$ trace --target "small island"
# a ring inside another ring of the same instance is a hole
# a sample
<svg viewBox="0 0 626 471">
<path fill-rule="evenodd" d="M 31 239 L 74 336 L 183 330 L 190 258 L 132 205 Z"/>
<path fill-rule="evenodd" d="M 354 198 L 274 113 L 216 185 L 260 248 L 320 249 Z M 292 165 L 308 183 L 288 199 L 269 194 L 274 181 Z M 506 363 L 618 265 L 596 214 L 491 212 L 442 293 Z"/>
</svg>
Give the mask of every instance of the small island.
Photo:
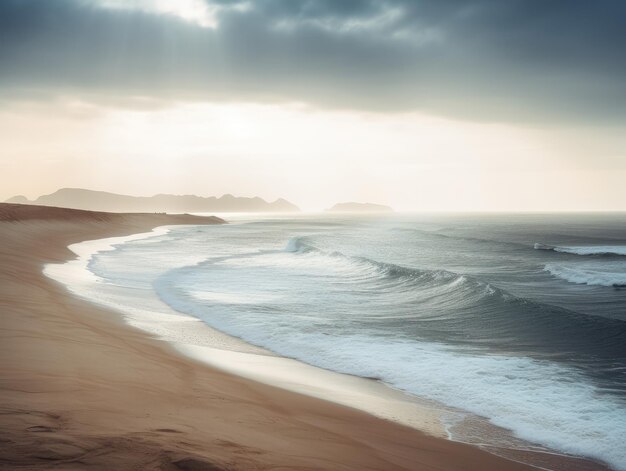
<svg viewBox="0 0 626 471">
<path fill-rule="evenodd" d="M 331 208 L 326 211 L 333 212 L 394 212 L 393 208 L 385 205 L 370 203 L 347 202 L 336 204 Z"/>
</svg>

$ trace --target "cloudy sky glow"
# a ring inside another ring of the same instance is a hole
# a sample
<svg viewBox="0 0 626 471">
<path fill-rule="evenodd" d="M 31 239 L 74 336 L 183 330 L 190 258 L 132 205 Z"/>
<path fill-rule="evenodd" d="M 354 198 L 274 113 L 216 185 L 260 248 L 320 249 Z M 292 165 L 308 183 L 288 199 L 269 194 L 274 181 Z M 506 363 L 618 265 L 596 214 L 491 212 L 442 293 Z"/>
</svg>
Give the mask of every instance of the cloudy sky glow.
<svg viewBox="0 0 626 471">
<path fill-rule="evenodd" d="M 257 195 L 269 199 L 284 197 L 306 209 L 317 210 L 344 200 L 373 201 L 408 210 L 626 210 L 626 4 L 620 1 L 540 0 L 256 0 L 7 0 L 0 2 L 0 200 L 20 193 L 32 197 L 69 185 L 132 194 L 176 193 Z"/>
</svg>

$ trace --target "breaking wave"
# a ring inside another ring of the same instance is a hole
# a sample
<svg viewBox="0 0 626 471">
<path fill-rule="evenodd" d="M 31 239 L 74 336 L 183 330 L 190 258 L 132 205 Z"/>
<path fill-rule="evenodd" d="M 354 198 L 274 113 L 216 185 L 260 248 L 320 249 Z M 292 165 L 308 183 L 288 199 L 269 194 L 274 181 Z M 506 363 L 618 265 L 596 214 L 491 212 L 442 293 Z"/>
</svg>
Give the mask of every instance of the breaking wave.
<svg viewBox="0 0 626 471">
<path fill-rule="evenodd" d="M 563 253 L 586 256 L 589 255 L 615 255 L 626 256 L 626 245 L 610 246 L 555 246 L 539 243 L 534 243 L 534 250 L 546 250 Z"/>
<path fill-rule="evenodd" d="M 617 287 L 616 288 L 626 287 L 626 273 L 622 272 L 609 272 L 592 268 L 578 267 L 570 267 L 562 265 L 552 264 L 546 264 L 544 270 L 559 278 L 571 283 L 595 286 Z"/>
</svg>

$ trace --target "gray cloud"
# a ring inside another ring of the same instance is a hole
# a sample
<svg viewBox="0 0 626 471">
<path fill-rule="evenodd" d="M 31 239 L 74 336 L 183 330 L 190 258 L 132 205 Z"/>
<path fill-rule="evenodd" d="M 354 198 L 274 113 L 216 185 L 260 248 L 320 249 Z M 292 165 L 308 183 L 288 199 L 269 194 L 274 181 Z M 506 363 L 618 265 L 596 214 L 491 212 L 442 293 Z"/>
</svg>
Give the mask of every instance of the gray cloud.
<svg viewBox="0 0 626 471">
<path fill-rule="evenodd" d="M 469 119 L 555 122 L 624 123 L 626 119 L 626 2 L 615 0 L 524 0 L 259 0 L 251 2 L 235 0 L 211 0 L 220 6 L 217 29 L 204 28 L 169 15 L 106 8 L 83 0 L 3 0 L 0 4 L 0 92 L 6 99 L 35 95 L 76 95 L 115 99 L 140 95 L 167 99 L 254 100 L 304 101 L 326 106 L 388 111 L 416 110 Z"/>
</svg>

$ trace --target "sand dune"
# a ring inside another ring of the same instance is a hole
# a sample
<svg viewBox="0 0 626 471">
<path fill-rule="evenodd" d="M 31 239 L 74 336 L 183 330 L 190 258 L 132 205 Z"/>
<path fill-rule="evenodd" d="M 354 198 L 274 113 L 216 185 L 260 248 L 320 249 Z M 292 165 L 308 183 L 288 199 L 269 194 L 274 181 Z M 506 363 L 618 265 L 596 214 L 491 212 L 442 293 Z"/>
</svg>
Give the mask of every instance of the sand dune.
<svg viewBox="0 0 626 471">
<path fill-rule="evenodd" d="M 122 323 L 118 315 L 69 295 L 65 288 L 41 275 L 43 263 L 63 261 L 73 256 L 66 246 L 77 241 L 141 232 L 158 225 L 220 223 L 220 219 L 148 214 L 114 214 L 5 204 L 0 206 L 0 368 L 1 376 L 0 469 L 122 470 L 127 469 L 169 470 L 293 470 L 520 470 L 529 468 L 468 446 L 430 437 L 414 430 L 341 406 L 263 385 L 212 369 L 177 354 L 168 345 Z"/>
</svg>

